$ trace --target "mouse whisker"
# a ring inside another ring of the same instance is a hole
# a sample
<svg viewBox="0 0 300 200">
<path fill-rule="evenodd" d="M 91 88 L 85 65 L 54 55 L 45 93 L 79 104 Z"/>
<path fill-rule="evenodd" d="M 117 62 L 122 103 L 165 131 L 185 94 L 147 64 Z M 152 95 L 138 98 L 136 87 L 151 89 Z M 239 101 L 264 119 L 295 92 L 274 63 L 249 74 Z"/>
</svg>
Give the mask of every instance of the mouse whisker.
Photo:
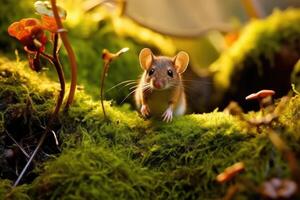
<svg viewBox="0 0 300 200">
<path fill-rule="evenodd" d="M 176 83 L 172 83 L 169 87 L 171 88 L 175 88 L 179 86 L 180 86 L 180 84 Z M 191 88 L 183 84 L 181 84 L 181 88 L 182 87 L 183 87 L 185 91 Z"/>
<path fill-rule="evenodd" d="M 124 103 L 124 102 L 129 96 L 135 92 L 136 92 L 137 89 L 136 89 L 132 91 L 120 102 L 120 104 Z"/>
<path fill-rule="evenodd" d="M 139 87 L 139 84 L 137 84 L 129 88 L 130 90 L 135 88 Z M 143 84 L 143 86 L 141 87 L 150 86 L 150 84 Z"/>
<path fill-rule="evenodd" d="M 126 87 L 128 85 L 126 84 L 136 83 L 139 81 L 137 80 L 125 80 L 127 81 L 123 81 L 117 84 L 105 91 L 105 93 L 106 93 L 117 87 L 121 86 L 121 85 L 125 84 L 126 85 L 122 87 Z"/>
<path fill-rule="evenodd" d="M 136 92 L 136 91 L 138 87 L 137 87 L 129 93 L 120 103 L 120 104 L 124 103 L 124 102 L 129 96 L 135 92 Z M 150 84 L 145 84 L 142 88 L 143 91 L 148 91 L 146 90 L 151 89 Z"/>
<path fill-rule="evenodd" d="M 135 85 L 131 87 L 130 86 L 129 90 L 135 89 L 139 86 L 137 85 Z"/>
<path fill-rule="evenodd" d="M 135 82 L 131 82 L 133 83 L 127 83 L 126 85 L 122 86 L 122 88 L 133 85 L 137 85 L 137 83 Z"/>
<path fill-rule="evenodd" d="M 210 85 L 213 83 L 209 80 L 189 80 L 185 79 L 181 81 L 184 83 L 198 83 L 204 85 L 205 84 L 206 85 Z"/>
<path fill-rule="evenodd" d="M 128 89 L 130 90 L 135 89 L 139 87 L 138 83 L 137 85 L 132 86 Z M 148 87 L 148 85 L 144 85 L 143 87 Z"/>
<path fill-rule="evenodd" d="M 142 87 L 142 91 L 145 92 L 149 90 L 151 91 L 152 90 L 152 86 L 151 88 L 150 84 L 146 84 L 148 85 L 144 85 L 144 87 Z"/>
</svg>

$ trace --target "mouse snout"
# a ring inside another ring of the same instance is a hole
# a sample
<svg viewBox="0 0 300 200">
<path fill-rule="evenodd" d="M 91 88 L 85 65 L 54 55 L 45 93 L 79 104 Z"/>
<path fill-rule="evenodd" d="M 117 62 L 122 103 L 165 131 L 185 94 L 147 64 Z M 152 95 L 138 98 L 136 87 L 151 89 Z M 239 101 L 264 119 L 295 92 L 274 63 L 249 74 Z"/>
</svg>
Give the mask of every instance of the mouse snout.
<svg viewBox="0 0 300 200">
<path fill-rule="evenodd" d="M 157 89 L 163 89 L 165 86 L 165 81 L 161 80 L 154 80 L 153 82 L 153 86 Z"/>
</svg>

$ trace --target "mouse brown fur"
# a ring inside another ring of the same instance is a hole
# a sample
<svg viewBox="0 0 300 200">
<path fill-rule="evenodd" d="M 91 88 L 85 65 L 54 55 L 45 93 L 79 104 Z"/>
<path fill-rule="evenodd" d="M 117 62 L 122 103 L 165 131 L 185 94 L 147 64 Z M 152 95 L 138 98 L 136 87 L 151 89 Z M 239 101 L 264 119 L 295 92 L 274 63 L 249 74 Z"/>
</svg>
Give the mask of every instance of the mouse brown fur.
<svg viewBox="0 0 300 200">
<path fill-rule="evenodd" d="M 184 115 L 186 108 L 186 100 L 183 83 L 182 82 L 182 74 L 186 69 L 188 65 L 189 61 L 189 57 L 187 53 L 181 50 L 176 56 L 172 58 L 163 56 L 155 56 L 149 48 L 145 48 L 141 50 L 139 57 L 140 64 L 144 72 L 138 84 L 138 87 L 135 93 L 135 100 L 137 107 L 140 111 L 141 115 L 145 117 L 152 116 L 157 118 L 161 117 L 163 121 L 168 122 L 172 121 L 173 116 Z"/>
</svg>

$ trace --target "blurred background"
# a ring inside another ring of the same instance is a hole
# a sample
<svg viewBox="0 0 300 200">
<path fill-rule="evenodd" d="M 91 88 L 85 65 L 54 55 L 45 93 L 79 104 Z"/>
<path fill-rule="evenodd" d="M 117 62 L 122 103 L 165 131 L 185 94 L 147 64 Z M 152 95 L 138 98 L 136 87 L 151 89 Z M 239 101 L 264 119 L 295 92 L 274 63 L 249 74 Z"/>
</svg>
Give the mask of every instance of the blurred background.
<svg viewBox="0 0 300 200">
<path fill-rule="evenodd" d="M 188 70 L 185 74 L 189 111 L 198 113 L 211 111 L 217 108 L 224 109 L 231 100 L 237 101 L 246 110 L 259 108 L 255 103 L 246 103 L 243 98 L 250 93 L 263 89 L 275 89 L 278 97 L 288 94 L 292 82 L 299 82 L 299 74 L 295 66 L 300 57 L 300 0 L 294 0 L 184 0 L 63 0 L 56 2 L 68 11 L 65 25 L 76 55 L 79 69 L 79 85 L 85 89 L 94 99 L 99 99 L 100 91 L 100 80 L 103 64 L 101 58 L 102 49 L 106 48 L 114 53 L 124 47 L 128 47 L 131 49 L 111 65 L 105 85 L 106 90 L 105 97 L 117 104 L 121 103 L 132 90 L 130 85 L 123 84 L 110 90 L 114 86 L 123 81 L 130 80 L 137 80 L 142 72 L 139 66 L 138 57 L 139 51 L 145 47 L 151 48 L 156 55 L 174 56 L 180 49 L 186 51 L 190 54 L 191 60 Z M 34 0 L 2 0 L 0 23 L 0 53 L 15 60 L 15 49 L 23 60 L 27 59 L 20 45 L 7 35 L 7 27 L 13 22 L 28 17 L 39 17 L 34 10 Z M 66 52 L 62 48 L 61 57 L 67 79 L 70 74 Z M 45 61 L 45 69 L 40 73 L 45 73 L 55 80 L 56 76 L 51 66 L 47 66 Z M 133 99 L 130 97 L 124 101 L 133 104 Z"/>
</svg>

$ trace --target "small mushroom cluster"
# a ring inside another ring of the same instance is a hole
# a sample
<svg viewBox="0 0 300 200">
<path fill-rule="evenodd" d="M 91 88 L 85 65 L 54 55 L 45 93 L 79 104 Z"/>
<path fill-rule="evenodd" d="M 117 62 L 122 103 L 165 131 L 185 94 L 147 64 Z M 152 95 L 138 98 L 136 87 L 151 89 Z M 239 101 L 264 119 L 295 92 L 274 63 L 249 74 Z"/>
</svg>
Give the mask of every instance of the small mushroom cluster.
<svg viewBox="0 0 300 200">
<path fill-rule="evenodd" d="M 293 181 L 286 179 L 272 178 L 272 179 L 262 184 L 261 188 L 260 189 L 260 193 L 264 196 L 271 199 L 288 199 L 294 196 L 297 190 L 297 184 Z"/>
</svg>

